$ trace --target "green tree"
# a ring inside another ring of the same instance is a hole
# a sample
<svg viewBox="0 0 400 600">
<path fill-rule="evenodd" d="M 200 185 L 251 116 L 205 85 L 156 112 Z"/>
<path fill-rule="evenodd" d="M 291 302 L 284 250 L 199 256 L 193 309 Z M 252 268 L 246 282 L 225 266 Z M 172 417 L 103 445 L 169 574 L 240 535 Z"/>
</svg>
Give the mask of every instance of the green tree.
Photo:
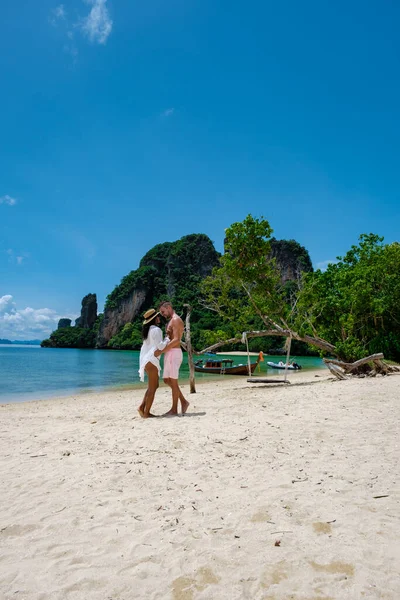
<svg viewBox="0 0 400 600">
<path fill-rule="evenodd" d="M 383 238 L 373 234 L 361 234 L 358 245 L 353 245 L 344 257 L 338 257 L 337 264 L 330 264 L 325 272 L 318 271 L 305 275 L 304 284 L 297 305 L 297 324 L 301 332 L 315 332 L 335 344 L 338 356 L 349 361 L 356 360 L 372 353 L 383 352 L 386 358 L 400 359 L 400 244 L 383 245 Z"/>
<path fill-rule="evenodd" d="M 383 247 L 381 237 L 361 235 L 360 247 L 353 246 L 342 261 L 343 265 L 332 265 L 325 275 L 319 271 L 305 275 L 298 292 L 292 287 L 289 294 L 287 286 L 283 285 L 275 260 L 271 258 L 271 239 L 272 229 L 268 221 L 248 215 L 243 222 L 233 224 L 226 230 L 225 253 L 221 260 L 221 266 L 213 271 L 212 276 L 206 279 L 202 287 L 206 304 L 237 328 L 237 332 L 245 330 L 255 330 L 257 324 L 261 321 L 268 334 L 291 337 L 348 360 L 364 356 L 367 349 L 375 348 L 378 342 L 389 342 L 393 348 L 393 330 L 398 313 L 398 300 L 394 290 L 399 286 L 397 251 L 398 245 Z M 387 328 L 389 320 L 382 315 L 386 312 L 391 314 L 390 335 L 383 340 L 382 327 Z"/>
<path fill-rule="evenodd" d="M 129 349 L 139 349 L 142 343 L 141 330 L 139 323 L 127 323 L 116 336 L 113 337 L 108 343 L 108 348 Z"/>
<path fill-rule="evenodd" d="M 264 334 L 291 337 L 350 362 L 377 352 L 383 352 L 387 358 L 400 359 L 400 244 L 383 245 L 383 239 L 374 234 L 361 234 L 359 245 L 353 246 L 345 256 L 329 266 L 326 272 L 316 271 L 302 274 L 298 288 L 291 286 L 289 294 L 287 284 L 282 284 L 275 260 L 271 258 L 270 249 L 272 229 L 267 221 L 249 216 L 242 222 L 233 224 L 226 232 L 226 252 L 221 261 L 221 266 L 213 271 L 212 276 L 206 279 L 202 287 L 206 305 L 216 312 L 236 330 L 235 340 L 243 330 L 252 331 L 265 327 Z"/>
<path fill-rule="evenodd" d="M 65 348 L 78 348 L 87 349 L 95 347 L 97 333 L 104 316 L 103 314 L 99 314 L 92 328 L 84 328 L 77 326 L 61 328 L 53 332 L 48 339 L 43 340 L 41 343 L 42 347 Z"/>
<path fill-rule="evenodd" d="M 201 288 L 205 305 L 216 313 L 235 330 L 235 338 L 240 337 L 242 331 L 258 330 L 267 328 L 269 334 L 284 337 L 291 335 L 300 340 L 300 336 L 289 328 L 293 315 L 292 305 L 288 300 L 292 294 L 288 294 L 287 282 L 282 281 L 282 275 L 271 252 L 272 229 L 268 221 L 248 215 L 243 222 L 234 223 L 226 230 L 225 253 L 220 262 L 220 266 L 214 269 L 211 276 L 205 279 Z M 314 340 L 317 344 L 330 347 L 324 340 Z"/>
<path fill-rule="evenodd" d="M 96 334 L 93 329 L 88 329 L 75 326 L 75 327 L 64 328 L 57 330 L 51 334 L 49 339 L 42 341 L 41 345 L 42 347 L 65 348 L 94 348 L 95 344 Z"/>
<path fill-rule="evenodd" d="M 261 325 L 266 314 L 275 315 L 278 308 L 284 308 L 280 295 L 280 276 L 275 260 L 271 258 L 271 239 L 272 229 L 267 221 L 262 218 L 258 220 L 249 214 L 244 221 L 232 224 L 226 231 L 225 244 L 225 254 L 221 257 L 220 266 L 214 269 L 211 276 L 205 279 L 201 287 L 205 305 L 215 312 L 226 321 L 235 326 L 237 334 L 245 329 L 254 328 Z"/>
</svg>

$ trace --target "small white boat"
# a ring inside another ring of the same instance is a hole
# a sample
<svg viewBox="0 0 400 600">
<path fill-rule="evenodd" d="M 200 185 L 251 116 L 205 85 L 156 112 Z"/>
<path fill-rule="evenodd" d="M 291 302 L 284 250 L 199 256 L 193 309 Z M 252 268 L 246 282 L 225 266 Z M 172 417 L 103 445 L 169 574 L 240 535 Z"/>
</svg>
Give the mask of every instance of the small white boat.
<svg viewBox="0 0 400 600">
<path fill-rule="evenodd" d="M 299 370 L 303 367 L 300 365 L 295 362 L 289 363 L 287 366 L 283 361 L 279 361 L 279 363 L 275 363 L 270 361 L 267 361 L 267 365 L 271 367 L 271 368 L 280 369 L 285 370 L 283 369 L 294 370 Z"/>
</svg>

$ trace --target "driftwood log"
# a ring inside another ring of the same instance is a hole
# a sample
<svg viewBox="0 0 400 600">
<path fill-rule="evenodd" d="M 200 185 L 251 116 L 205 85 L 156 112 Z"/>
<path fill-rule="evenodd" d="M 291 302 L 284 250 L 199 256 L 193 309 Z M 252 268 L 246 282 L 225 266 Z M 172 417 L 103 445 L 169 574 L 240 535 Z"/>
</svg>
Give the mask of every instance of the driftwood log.
<svg viewBox="0 0 400 600">
<path fill-rule="evenodd" d="M 350 376 L 355 376 L 362 377 L 368 376 L 373 377 L 377 375 L 377 374 L 386 375 L 393 372 L 400 372 L 400 367 L 386 364 L 388 363 L 383 362 L 384 356 L 382 353 L 377 353 L 354 362 L 355 363 L 350 363 L 333 359 L 323 359 L 330 371 L 336 378 L 341 380 L 346 379 Z"/>
</svg>

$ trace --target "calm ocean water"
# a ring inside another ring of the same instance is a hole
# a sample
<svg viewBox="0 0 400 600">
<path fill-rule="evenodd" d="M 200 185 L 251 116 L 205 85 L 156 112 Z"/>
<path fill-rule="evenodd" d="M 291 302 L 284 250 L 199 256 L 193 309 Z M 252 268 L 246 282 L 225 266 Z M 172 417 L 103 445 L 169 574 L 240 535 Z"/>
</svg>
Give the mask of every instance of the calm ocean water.
<svg viewBox="0 0 400 600">
<path fill-rule="evenodd" d="M 16 402 L 105 390 L 112 388 L 133 388 L 141 385 L 138 375 L 139 351 L 59 349 L 51 349 L 34 346 L 0 345 L 0 403 Z M 302 357 L 297 359 L 304 369 L 323 368 L 322 360 L 314 357 Z M 264 361 L 260 366 L 261 373 L 257 369 L 256 374 L 283 377 L 282 372 L 269 369 Z M 181 378 L 188 381 L 189 371 L 185 354 L 181 371 Z M 235 364 L 246 363 L 248 357 L 234 356 Z M 196 373 L 196 379 L 222 377 L 218 375 L 205 375 Z M 279 361 L 283 357 L 264 356 L 265 360 Z M 292 371 L 289 377 L 295 377 L 297 373 Z"/>
</svg>

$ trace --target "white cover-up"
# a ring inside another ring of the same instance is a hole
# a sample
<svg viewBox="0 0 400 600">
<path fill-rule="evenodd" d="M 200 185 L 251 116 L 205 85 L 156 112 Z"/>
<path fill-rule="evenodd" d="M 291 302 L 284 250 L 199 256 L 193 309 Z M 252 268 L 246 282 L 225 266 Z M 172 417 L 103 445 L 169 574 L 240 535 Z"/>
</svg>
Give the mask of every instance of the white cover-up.
<svg viewBox="0 0 400 600">
<path fill-rule="evenodd" d="M 167 336 L 163 341 L 162 329 L 154 325 L 151 325 L 149 330 L 147 339 L 143 343 L 140 351 L 139 364 L 139 371 L 140 381 L 143 382 L 144 378 L 145 367 L 148 362 L 151 362 L 158 370 L 158 374 L 160 374 L 160 363 L 159 358 L 154 356 L 154 352 L 157 350 L 163 350 L 170 340 Z"/>
</svg>

